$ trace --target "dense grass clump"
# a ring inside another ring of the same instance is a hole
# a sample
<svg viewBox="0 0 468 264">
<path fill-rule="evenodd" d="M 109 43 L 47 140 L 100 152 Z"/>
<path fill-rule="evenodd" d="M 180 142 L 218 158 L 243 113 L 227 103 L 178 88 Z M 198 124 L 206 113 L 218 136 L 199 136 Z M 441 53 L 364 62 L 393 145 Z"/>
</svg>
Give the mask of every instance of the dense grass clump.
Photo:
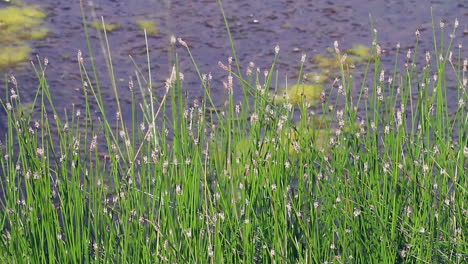
<svg viewBox="0 0 468 264">
<path fill-rule="evenodd" d="M 452 43 L 437 42 L 421 68 L 416 65 L 418 45 L 404 58 L 406 67 L 398 69 L 398 49 L 394 71 L 386 70 L 380 61 L 380 48 L 376 36 L 359 91 L 347 62 L 336 43 L 336 54 L 340 59 L 340 77 L 322 93 L 315 106 L 305 100 L 274 102 L 270 94 L 270 87 L 276 87 L 275 64 L 280 51 L 277 47 L 271 68 L 263 75 L 250 67 L 244 75 L 236 58 L 221 66 L 229 75 L 225 83 L 225 103 L 212 102 L 211 76 L 200 72 L 188 46 L 179 38 L 178 45 L 191 57 L 205 93 L 202 101 L 190 101 L 184 96 L 183 75 L 179 71 L 175 40 L 171 43 L 175 64 L 163 95 L 154 94 L 151 71 L 146 74 L 139 70 L 129 85 L 132 96 L 131 120 L 124 120 L 108 45 L 105 50 L 118 111 L 117 123 L 111 125 L 100 91 L 100 84 L 93 61 L 88 65 L 79 51 L 78 60 L 85 102 L 83 107 L 61 115 L 55 108 L 47 81 L 47 63 L 36 62 L 35 69 L 38 80 L 37 95 L 31 107 L 36 113 L 24 108 L 15 77 L 5 83 L 7 96 L 1 101 L 9 125 L 1 144 L 0 259 L 2 263 L 355 263 L 466 263 L 468 259 L 468 214 L 467 167 L 468 163 L 467 60 L 461 57 L 462 47 L 452 53 Z M 456 101 L 447 97 L 448 75 L 455 76 Z M 234 93 L 242 94 L 242 102 L 235 102 Z M 144 99 L 137 103 L 137 92 Z M 300 78 L 295 87 L 302 87 Z"/>
</svg>

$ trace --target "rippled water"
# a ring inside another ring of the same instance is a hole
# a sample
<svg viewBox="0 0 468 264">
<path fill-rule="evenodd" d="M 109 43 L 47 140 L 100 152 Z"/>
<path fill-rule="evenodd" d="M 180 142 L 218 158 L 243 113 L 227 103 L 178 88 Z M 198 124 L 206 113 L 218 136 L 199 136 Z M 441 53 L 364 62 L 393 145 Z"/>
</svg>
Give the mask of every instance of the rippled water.
<svg viewBox="0 0 468 264">
<path fill-rule="evenodd" d="M 224 0 L 224 7 L 229 21 L 241 64 L 245 66 L 252 60 L 262 69 L 269 68 L 274 54 L 274 45 L 279 44 L 281 48 L 278 67 L 281 79 L 294 77 L 298 70 L 302 52 L 311 57 L 318 54 L 326 54 L 326 49 L 332 46 L 333 40 L 338 40 L 343 50 L 355 43 L 370 44 L 372 40 L 369 21 L 369 13 L 378 31 L 380 45 L 389 52 L 383 58 L 387 68 L 391 70 L 396 43 L 400 41 L 403 52 L 415 44 L 414 32 L 417 28 L 421 33 L 421 50 L 432 50 L 432 40 L 430 7 L 433 7 L 435 22 L 446 21 L 448 29 L 452 29 L 454 19 L 458 18 L 461 23 L 454 44 L 466 42 L 468 34 L 468 2 L 464 0 L 429 1 L 417 0 L 386 0 L 380 1 L 358 0 L 341 1 L 321 0 Z M 128 77 L 134 75 L 135 69 L 128 55 L 132 56 L 145 69 L 145 39 L 135 22 L 140 19 L 153 20 L 159 24 L 161 31 L 159 35 L 149 38 L 152 68 L 157 84 L 156 91 L 163 91 L 162 84 L 169 73 L 168 53 L 169 39 L 172 34 L 187 40 L 203 73 L 212 72 L 216 81 L 214 87 L 215 100 L 220 100 L 222 92 L 220 81 L 225 75 L 217 65 L 217 61 L 226 61 L 231 52 L 229 41 L 218 4 L 213 0 L 133 0 L 129 1 L 107 0 L 86 1 L 86 7 L 90 16 L 91 5 L 95 8 L 97 16 L 103 16 L 107 22 L 119 23 L 123 26 L 109 36 L 121 98 L 128 103 Z M 69 108 L 71 103 L 82 105 L 81 85 L 76 58 L 77 51 L 82 49 L 86 62 L 88 54 L 79 5 L 79 1 L 43 0 L 29 2 L 43 6 L 48 15 L 46 22 L 51 32 L 47 39 L 33 42 L 34 52 L 49 59 L 48 78 L 58 108 Z M 194 98 L 202 95 L 199 81 L 194 73 L 192 65 L 183 48 L 179 47 L 181 69 L 185 74 L 189 95 Z M 21 69 L 10 70 L 17 77 L 23 96 L 31 99 L 36 88 L 34 75 L 27 65 Z M 91 30 L 93 45 L 99 53 L 96 59 L 103 77 L 107 78 L 107 71 L 95 32 Z M 110 87 L 103 86 L 104 99 L 112 106 L 114 98 Z M 309 71 L 313 65 L 309 63 L 305 66 Z M 463 57 L 467 57 L 466 48 Z"/>
</svg>

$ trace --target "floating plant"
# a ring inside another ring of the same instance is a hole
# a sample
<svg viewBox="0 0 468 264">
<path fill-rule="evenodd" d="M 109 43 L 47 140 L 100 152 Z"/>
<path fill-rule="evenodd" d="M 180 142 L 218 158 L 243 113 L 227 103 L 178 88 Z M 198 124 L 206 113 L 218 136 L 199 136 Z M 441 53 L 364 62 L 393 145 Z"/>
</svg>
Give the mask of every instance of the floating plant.
<svg viewBox="0 0 468 264">
<path fill-rule="evenodd" d="M 155 21 L 149 20 L 140 20 L 135 23 L 140 27 L 141 30 L 146 30 L 147 35 L 151 36 L 155 36 L 159 34 L 160 30 L 158 25 Z"/>
<path fill-rule="evenodd" d="M 43 39 L 48 36 L 49 30 L 44 27 L 39 27 L 27 28 L 20 26 L 10 26 L 12 27 L 0 28 L 0 43 L 16 44 L 20 44 L 25 41 L 32 40 L 39 40 Z"/>
<path fill-rule="evenodd" d="M 373 61 L 375 56 L 372 53 L 372 51 L 370 47 L 360 44 L 354 44 L 352 48 L 347 50 L 347 53 L 355 56 L 365 61 Z"/>
<path fill-rule="evenodd" d="M 311 126 L 304 128 L 299 127 L 293 128 L 288 128 L 287 131 L 280 131 L 277 139 L 279 144 L 285 147 L 291 158 L 300 151 L 300 147 L 304 142 L 302 141 L 313 142 L 315 151 L 328 150 L 329 146 L 328 144 L 330 135 L 327 129 Z M 253 139 L 249 138 L 243 138 L 234 143 L 235 147 L 234 151 L 236 157 L 244 157 L 254 155 L 250 152 L 259 151 L 255 154 L 261 157 L 265 157 L 272 149 L 256 147 L 252 143 Z"/>
<path fill-rule="evenodd" d="M 291 132 L 287 134 L 291 143 L 290 142 L 289 153 L 291 154 L 299 152 L 295 147 L 295 143 L 293 142 L 298 142 L 302 141 L 301 137 L 305 137 L 311 139 L 314 145 L 315 150 L 319 151 L 323 150 L 327 150 L 329 147 L 329 143 L 328 145 L 330 135 L 328 130 L 321 128 L 316 128 L 309 127 L 305 128 L 298 128 L 295 130 L 291 130 Z"/>
<path fill-rule="evenodd" d="M 121 29 L 121 24 L 115 23 L 104 23 L 104 25 L 101 21 L 95 20 L 89 25 L 92 27 L 97 30 L 104 31 L 105 29 L 107 33 L 110 33 L 119 29 L 120 27 Z"/>
<path fill-rule="evenodd" d="M 42 26 L 46 14 L 36 6 L 26 6 L 16 2 L 15 5 L 0 9 L 0 69 L 15 65 L 28 60 L 31 51 L 30 47 L 26 41 L 42 39 L 46 37 L 48 33 L 48 29 Z"/>
<path fill-rule="evenodd" d="M 312 60 L 318 68 L 329 70 L 338 70 L 342 63 L 346 65 L 354 65 L 362 63 L 365 63 L 369 61 L 373 61 L 374 56 L 373 56 L 370 48 L 364 45 L 360 44 L 356 44 L 350 49 L 346 50 L 346 55 L 342 54 L 335 54 L 334 56 L 330 57 L 322 55 L 317 55 L 312 58 Z"/>
<path fill-rule="evenodd" d="M 273 94 L 273 102 L 278 104 L 287 103 L 297 104 L 306 103 L 313 105 L 317 104 L 320 98 L 321 93 L 324 89 L 324 86 L 320 84 L 296 84 L 288 87 L 284 90 L 276 94 Z"/>
<path fill-rule="evenodd" d="M 322 70 L 314 72 L 309 73 L 305 75 L 306 80 L 312 83 L 317 84 L 322 84 L 326 82 L 330 79 L 331 75 L 331 73 L 329 69 L 322 69 Z"/>
<path fill-rule="evenodd" d="M 15 65 L 28 59 L 31 52 L 31 48 L 28 45 L 24 44 L 25 45 L 17 46 L 9 46 L 1 47 L 0 50 L 0 69 L 13 65 Z"/>
<path fill-rule="evenodd" d="M 322 56 L 324 55 L 317 55 L 312 58 L 312 59 L 316 66 L 323 69 L 332 70 L 338 70 L 342 63 L 342 59 L 344 64 L 351 65 L 357 63 L 361 61 L 358 57 L 352 56 L 348 56 L 344 57 L 343 55 L 336 55 L 332 57 Z"/>
<path fill-rule="evenodd" d="M 11 6 L 1 9 L 0 10 L 0 25 L 3 29 L 3 27 L 16 26 L 20 26 L 28 28 L 42 24 L 43 20 L 47 15 L 37 7 L 31 6 L 29 7 Z"/>
</svg>

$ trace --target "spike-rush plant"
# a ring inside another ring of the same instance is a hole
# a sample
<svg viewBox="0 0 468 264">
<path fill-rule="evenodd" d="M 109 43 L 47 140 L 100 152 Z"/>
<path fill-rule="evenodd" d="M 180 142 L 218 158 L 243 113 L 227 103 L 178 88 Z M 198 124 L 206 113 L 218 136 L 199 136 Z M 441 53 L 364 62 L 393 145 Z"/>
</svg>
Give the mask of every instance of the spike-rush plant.
<svg viewBox="0 0 468 264">
<path fill-rule="evenodd" d="M 111 122 L 109 108 L 101 94 L 102 85 L 87 28 L 88 22 L 83 14 L 84 30 L 88 39 L 88 56 L 78 53 L 77 71 L 81 74 L 84 103 L 65 112 L 57 111 L 47 80 L 47 63 L 40 59 L 33 63 L 38 85 L 36 96 L 31 104 L 24 104 L 19 91 L 23 87 L 10 75 L 4 83 L 6 97 L 1 99 L 8 126 L 1 139 L 0 262 L 5 263 L 466 263 L 468 259 L 468 215 L 467 168 L 468 162 L 467 59 L 462 57 L 462 48 L 444 42 L 446 28 L 434 29 L 434 50 L 426 55 L 426 62 L 417 62 L 418 43 L 401 59 L 399 47 L 395 51 L 395 67 L 387 70 L 381 62 L 381 51 L 376 34 L 365 67 L 365 75 L 357 86 L 347 56 L 335 42 L 335 51 L 338 63 L 337 79 L 316 95 L 305 90 L 311 84 L 301 78 L 286 90 L 280 101 L 274 96 L 282 93 L 269 88 L 277 87 L 276 61 L 280 53 L 278 46 L 270 67 L 265 75 L 255 71 L 252 64 L 243 73 L 226 20 L 233 59 L 219 65 L 226 71 L 225 101 L 218 102 L 213 99 L 212 77 L 197 66 L 196 55 L 182 39 L 173 39 L 169 45 L 174 66 L 163 89 L 154 89 L 148 50 L 148 65 L 138 67 L 129 83 L 131 94 L 131 115 L 124 115 L 104 22 L 101 38 L 115 100 L 112 106 L 117 108 L 117 122 Z M 185 96 L 184 77 L 179 70 L 179 56 L 190 56 L 204 94 L 202 99 L 192 101 Z M 306 59 L 302 56 L 300 77 Z M 241 101 L 234 100 L 234 94 L 240 94 Z M 448 92 L 456 95 L 456 100 L 447 96 Z M 455 76 L 451 84 L 447 76 Z M 399 68 L 400 59 L 406 67 Z"/>
</svg>

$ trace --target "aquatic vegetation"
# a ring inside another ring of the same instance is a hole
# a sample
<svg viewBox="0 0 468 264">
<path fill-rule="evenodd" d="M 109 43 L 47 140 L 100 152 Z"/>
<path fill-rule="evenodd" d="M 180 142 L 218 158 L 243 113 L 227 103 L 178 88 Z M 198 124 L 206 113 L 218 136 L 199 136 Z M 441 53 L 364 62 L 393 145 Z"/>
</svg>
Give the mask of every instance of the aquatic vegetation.
<svg viewBox="0 0 468 264">
<path fill-rule="evenodd" d="M 11 66 L 27 60 L 31 52 L 31 49 L 26 41 L 33 40 L 37 40 L 45 38 L 48 34 L 48 29 L 42 25 L 46 15 L 38 6 L 13 5 L 0 10 L 0 42 L 1 46 L 0 51 L 0 68 L 3 68 Z"/>
<path fill-rule="evenodd" d="M 264 78 L 259 74 L 244 79 L 241 74 L 231 76 L 234 84 L 242 84 L 241 104 L 227 88 L 222 101 L 213 102 L 212 93 L 219 91 L 202 75 L 195 81 L 188 74 L 183 82 L 177 65 L 190 57 L 195 71 L 200 71 L 188 45 L 172 46 L 174 66 L 161 95 L 144 81 L 156 79 L 155 73 L 136 70 L 129 87 L 131 94 L 127 108 L 121 104 L 119 76 L 109 74 L 113 93 L 102 94 L 97 69 L 103 64 L 113 68 L 112 61 L 98 61 L 89 48 L 89 60 L 77 59 L 83 94 L 62 113 L 54 104 L 54 97 L 44 68 L 36 67 L 37 85 L 26 87 L 10 77 L 0 100 L 9 127 L 0 141 L 0 263 L 386 263 L 468 263 L 467 221 L 468 181 L 468 116 L 466 102 L 466 78 L 468 61 L 460 47 L 452 61 L 464 62 L 450 66 L 451 46 L 434 43 L 436 58 L 441 58 L 438 64 L 413 61 L 419 67 L 390 70 L 379 59 L 360 82 L 344 67 L 340 69 L 340 77 L 332 88 L 324 90 L 320 84 L 294 84 L 284 90 L 285 104 L 273 104 L 256 86 L 269 91 L 277 71 L 276 56 Z M 192 102 L 185 85 L 192 82 L 203 85 L 202 93 Z M 31 105 L 23 103 L 20 91 L 37 88 L 36 98 Z M 405 74 L 397 89 L 393 84 L 376 79 L 401 73 Z M 286 102 L 316 100 L 320 93 L 321 108 L 310 108 L 308 104 L 293 105 Z M 458 90 L 451 98 L 449 88 L 451 75 Z M 369 90 L 375 93 L 356 101 L 355 94 L 366 94 Z M 431 72 L 436 72 L 440 81 L 434 82 Z M 116 99 L 110 102 L 103 97 Z"/>
<path fill-rule="evenodd" d="M 40 27 L 40 28 L 33 30 L 30 31 L 29 34 L 25 35 L 22 36 L 23 39 L 28 40 L 40 40 L 46 38 L 49 32 L 48 28 L 44 27 Z"/>
<path fill-rule="evenodd" d="M 274 151 L 273 145 L 275 145 L 288 152 L 291 158 L 295 158 L 294 155 L 297 154 L 301 145 L 313 143 L 313 148 L 317 151 L 327 151 L 329 146 L 328 144 L 331 130 L 330 132 L 327 127 L 332 123 L 332 120 L 328 120 L 324 117 L 310 116 L 306 122 L 302 124 L 301 120 L 290 124 L 284 125 L 284 123 L 279 127 L 275 128 L 278 134 L 272 141 L 275 144 L 271 145 L 266 142 L 263 144 L 258 144 L 257 140 L 251 137 L 240 138 L 233 144 L 235 145 L 234 150 L 236 157 L 246 157 L 251 156 L 253 152 L 260 157 L 265 157 L 270 152 Z M 222 153 L 222 150 L 217 150 L 221 153 Z"/>
<path fill-rule="evenodd" d="M 46 14 L 37 7 L 32 6 L 26 7 L 12 6 L 0 9 L 0 27 L 16 26 L 20 25 L 26 28 L 28 28 L 42 24 L 42 19 L 46 17 Z"/>
<path fill-rule="evenodd" d="M 141 30 L 146 30 L 147 35 L 151 36 L 155 36 L 159 34 L 160 32 L 159 26 L 158 25 L 155 21 L 151 20 L 140 20 L 135 23 L 140 27 Z"/>
<path fill-rule="evenodd" d="M 364 61 L 365 60 L 361 58 L 356 56 L 342 55 L 336 55 L 332 57 L 328 57 L 323 55 L 317 55 L 312 58 L 312 60 L 316 65 L 317 67 L 329 70 L 337 70 L 340 68 L 341 64 L 346 65 L 354 65 L 358 63 L 360 63 Z"/>
<path fill-rule="evenodd" d="M 11 26 L 0 30 L 0 43 L 7 43 L 20 44 L 29 40 L 40 40 L 46 38 L 49 32 L 48 28 L 44 27 L 25 28 L 22 26 Z"/>
<path fill-rule="evenodd" d="M 4 46 L 0 47 L 0 69 L 13 65 L 17 64 L 24 61 L 28 60 L 29 56 L 31 52 L 31 48 L 27 45 L 23 45 L 19 46 Z"/>
<path fill-rule="evenodd" d="M 315 128 L 312 126 L 305 127 L 297 126 L 293 128 L 289 128 L 280 138 L 280 141 L 289 143 L 289 148 L 287 148 L 290 158 L 294 155 L 299 153 L 300 149 L 299 148 L 305 144 L 311 144 L 311 148 L 312 148 L 316 151 L 327 151 L 329 147 L 328 143 L 330 135 L 330 131 L 326 129 Z"/>
<path fill-rule="evenodd" d="M 339 68 L 341 63 L 339 58 L 337 56 L 333 57 L 329 57 L 322 55 L 317 55 L 313 57 L 312 60 L 319 68 L 331 69 L 335 69 L 335 70 Z"/>
<path fill-rule="evenodd" d="M 238 139 L 235 143 L 234 154 L 236 157 L 246 157 L 251 156 L 252 151 L 257 151 L 259 156 L 264 156 L 268 153 L 268 149 L 266 148 L 255 148 L 251 147 L 255 144 L 252 143 L 256 140 L 255 139 L 247 137 L 245 138 Z"/>
<path fill-rule="evenodd" d="M 295 84 L 287 87 L 286 89 L 282 90 L 275 94 L 271 96 L 274 103 L 279 104 L 287 103 L 298 104 L 307 103 L 312 105 L 317 104 L 320 98 L 321 93 L 324 89 L 324 86 L 320 84 Z"/>
<path fill-rule="evenodd" d="M 96 20 L 89 25 L 92 27 L 97 30 L 103 31 L 105 28 L 106 32 L 110 33 L 115 31 L 122 27 L 122 25 L 118 23 L 107 23 L 107 22 L 103 24 L 102 21 Z"/>
<path fill-rule="evenodd" d="M 325 70 L 337 70 L 340 68 L 341 64 L 350 66 L 359 64 L 366 63 L 374 60 L 374 55 L 372 54 L 372 50 L 368 47 L 364 45 L 360 44 L 354 44 L 352 48 L 347 50 L 342 54 L 336 54 L 332 52 L 332 56 L 317 55 L 312 58 L 312 60 L 317 66 L 317 67 L 321 68 Z"/>
<path fill-rule="evenodd" d="M 314 72 L 309 73 L 305 75 L 306 80 L 312 83 L 318 84 L 322 84 L 326 82 L 330 79 L 331 75 L 331 73 L 329 69 L 322 69 L 322 70 Z"/>
<path fill-rule="evenodd" d="M 366 62 L 370 60 L 372 61 L 374 59 L 374 55 L 372 54 L 372 50 L 370 47 L 360 44 L 354 44 L 351 49 L 346 50 L 346 53 L 350 54 L 362 59 L 365 63 Z"/>
</svg>

